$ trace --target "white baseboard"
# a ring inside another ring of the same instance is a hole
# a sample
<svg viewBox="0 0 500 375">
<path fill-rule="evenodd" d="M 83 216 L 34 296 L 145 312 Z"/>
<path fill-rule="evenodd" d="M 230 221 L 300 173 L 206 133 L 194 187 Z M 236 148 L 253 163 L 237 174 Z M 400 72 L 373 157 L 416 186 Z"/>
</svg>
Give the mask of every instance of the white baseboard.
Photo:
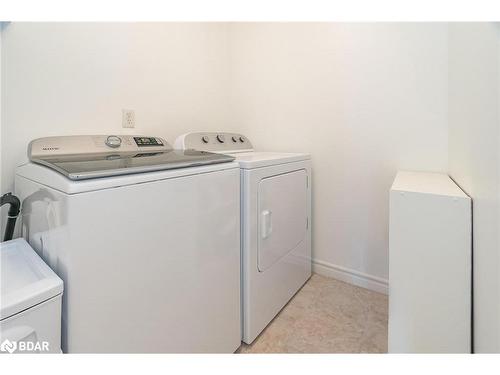
<svg viewBox="0 0 500 375">
<path fill-rule="evenodd" d="M 329 277 L 354 285 L 377 292 L 388 295 L 388 280 L 378 277 L 366 274 L 362 272 L 340 266 L 319 260 L 312 260 L 313 268 L 313 272 L 323 276 Z"/>
</svg>

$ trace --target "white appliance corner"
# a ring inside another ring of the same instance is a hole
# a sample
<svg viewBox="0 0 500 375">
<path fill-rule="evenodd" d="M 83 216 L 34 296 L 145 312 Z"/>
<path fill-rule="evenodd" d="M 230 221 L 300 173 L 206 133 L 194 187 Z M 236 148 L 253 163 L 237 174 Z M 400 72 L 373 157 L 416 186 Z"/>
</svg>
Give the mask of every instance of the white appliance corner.
<svg viewBox="0 0 500 375">
<path fill-rule="evenodd" d="M 388 295 L 388 280 L 383 278 L 367 274 L 360 271 L 341 266 L 317 259 L 312 259 L 313 268 L 313 272 L 322 276 L 328 277 L 370 290 L 387 295 Z"/>
</svg>

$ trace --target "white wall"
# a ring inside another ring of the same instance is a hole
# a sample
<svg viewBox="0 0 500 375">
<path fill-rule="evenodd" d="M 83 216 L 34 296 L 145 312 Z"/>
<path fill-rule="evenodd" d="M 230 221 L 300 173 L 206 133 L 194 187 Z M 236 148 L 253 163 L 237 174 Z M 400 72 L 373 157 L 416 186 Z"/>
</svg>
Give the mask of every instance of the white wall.
<svg viewBox="0 0 500 375">
<path fill-rule="evenodd" d="M 473 199 L 474 327 L 474 347 L 476 352 L 500 352 L 500 281 L 499 264 L 500 258 L 499 237 L 500 221 L 499 217 L 500 197 L 500 153 L 499 111 L 500 97 L 499 93 L 500 81 L 500 29 L 498 25 L 490 24 L 451 24 L 449 31 L 449 170 L 451 176 Z"/>
<path fill-rule="evenodd" d="M 0 173 L 3 167 L 2 155 L 3 157 L 3 147 L 1 147 L 2 143 L 3 123 L 2 103 L 3 93 L 3 88 L 2 83 L 3 75 L 2 51 L 3 29 L 6 25 L 6 22 L 0 22 L 0 151 Z M 6 205 L 0 208 L 0 241 L 4 240 L 3 239 L 4 233 L 4 228 L 6 223 L 9 207 L 10 206 Z M 0 175 L 0 186 L 2 186 L 2 177 L 1 172 Z M 2 195 L 8 191 L 0 190 L 0 195 Z"/>
<path fill-rule="evenodd" d="M 3 74 L 2 67 L 2 37 L 3 23 L 0 22 L 0 145 L 1 147 L 2 133 L 3 128 L 2 123 L 2 78 Z M 6 221 L 6 217 L 8 210 L 7 206 L 0 209 L 0 241 L 4 240 L 3 239 L 4 227 Z M 2 153 L 0 149 L 0 170 L 3 166 L 2 161 Z M 2 177 L 0 172 L 0 187 L 2 185 L 1 181 Z M 5 192 L 2 190 L 0 190 L 0 195 L 3 195 Z"/>
<path fill-rule="evenodd" d="M 447 24 L 261 24 L 233 24 L 230 30 L 232 58 L 232 122 L 241 124 L 249 137 L 259 149 L 268 149 L 311 152 L 313 163 L 313 252 L 315 260 L 321 264 L 316 270 L 382 290 L 388 275 L 388 192 L 397 169 L 437 171 L 447 171 Z"/>
<path fill-rule="evenodd" d="M 4 28 L 2 51 L 4 73 L 2 80 L 4 95 L 2 99 L 3 114 L 1 151 L 2 155 L 2 192 L 12 191 L 15 166 L 25 161 L 27 143 L 34 138 L 53 135 L 123 133 L 121 126 L 122 108 L 135 109 L 137 127 L 131 132 L 159 135 L 171 140 L 181 133 L 195 129 L 212 130 L 230 128 L 226 120 L 228 92 L 227 82 L 228 58 L 226 25 L 214 23 L 85 24 L 35 23 L 12 23 Z"/>
<path fill-rule="evenodd" d="M 447 31 L 445 24 L 288 24 L 284 23 L 226 24 L 52 24 L 11 23 L 4 30 L 2 50 L 3 65 L 2 192 L 11 190 L 15 166 L 26 160 L 26 146 L 32 138 L 61 134 L 96 133 L 121 133 L 121 108 L 136 109 L 137 132 L 158 134 L 171 140 L 184 131 L 225 129 L 247 133 L 258 149 L 312 152 L 313 161 L 314 227 L 313 236 L 314 256 L 322 271 L 384 290 L 388 269 L 388 190 L 397 169 L 445 171 L 447 167 Z"/>
</svg>

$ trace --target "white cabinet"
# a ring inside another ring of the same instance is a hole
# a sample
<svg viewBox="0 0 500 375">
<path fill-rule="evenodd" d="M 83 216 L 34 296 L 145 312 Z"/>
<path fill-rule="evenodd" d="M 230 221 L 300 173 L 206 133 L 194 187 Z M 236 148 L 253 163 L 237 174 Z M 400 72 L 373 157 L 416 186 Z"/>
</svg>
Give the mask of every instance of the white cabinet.
<svg viewBox="0 0 500 375">
<path fill-rule="evenodd" d="M 389 310 L 389 352 L 424 353 L 467 353 L 471 351 L 471 264 L 472 256 L 471 243 L 472 223 L 471 200 L 446 174 L 414 172 L 398 172 L 390 192 Z"/>
</svg>

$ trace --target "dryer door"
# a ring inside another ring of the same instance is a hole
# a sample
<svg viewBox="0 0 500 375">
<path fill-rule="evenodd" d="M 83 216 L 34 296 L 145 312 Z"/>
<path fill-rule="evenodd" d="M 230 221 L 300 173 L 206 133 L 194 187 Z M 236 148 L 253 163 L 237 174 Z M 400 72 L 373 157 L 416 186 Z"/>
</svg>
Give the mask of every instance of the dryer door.
<svg viewBox="0 0 500 375">
<path fill-rule="evenodd" d="M 259 235 L 258 258 L 258 270 L 263 272 L 288 253 L 297 247 L 300 243 L 306 239 L 307 224 L 307 174 L 304 169 L 261 179 L 259 186 Z"/>
</svg>

